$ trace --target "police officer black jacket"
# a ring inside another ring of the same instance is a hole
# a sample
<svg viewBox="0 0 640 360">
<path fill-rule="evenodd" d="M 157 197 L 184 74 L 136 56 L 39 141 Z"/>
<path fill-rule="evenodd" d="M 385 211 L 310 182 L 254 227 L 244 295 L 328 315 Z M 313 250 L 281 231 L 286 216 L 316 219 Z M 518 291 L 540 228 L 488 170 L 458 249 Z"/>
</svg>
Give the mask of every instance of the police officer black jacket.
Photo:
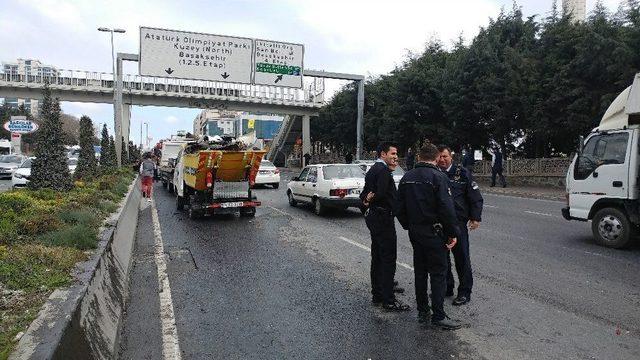
<svg viewBox="0 0 640 360">
<path fill-rule="evenodd" d="M 459 231 L 448 179 L 446 175 L 434 165 L 424 162 L 420 162 L 411 170 L 405 174 L 400 182 L 396 204 L 394 213 L 403 227 L 407 229 L 412 225 L 425 225 L 442 224 L 444 234 L 448 237 L 458 237 Z"/>
<path fill-rule="evenodd" d="M 450 186 L 457 216 L 459 221 L 464 222 L 470 220 L 481 221 L 481 217 L 483 205 L 483 199 L 478 186 L 470 172 L 465 168 L 459 164 L 453 164 L 446 173 L 450 181 Z"/>
<path fill-rule="evenodd" d="M 383 162 L 378 161 L 370 168 L 365 177 L 365 186 L 360 196 L 361 200 L 364 201 L 368 193 L 373 192 L 375 195 L 369 207 L 379 207 L 391 211 L 393 208 L 396 198 L 396 189 L 394 180 L 392 174 L 392 170 Z"/>
</svg>

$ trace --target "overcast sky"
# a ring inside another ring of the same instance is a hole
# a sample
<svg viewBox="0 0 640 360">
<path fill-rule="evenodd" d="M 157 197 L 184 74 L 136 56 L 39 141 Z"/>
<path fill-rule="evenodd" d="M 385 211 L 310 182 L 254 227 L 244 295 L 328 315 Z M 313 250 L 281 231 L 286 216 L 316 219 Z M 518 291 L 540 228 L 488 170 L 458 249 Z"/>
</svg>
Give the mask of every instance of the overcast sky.
<svg viewBox="0 0 640 360">
<path fill-rule="evenodd" d="M 438 38 L 448 45 L 461 34 L 468 40 L 477 34 L 479 27 L 486 25 L 491 17 L 495 18 L 503 7 L 509 10 L 514 5 L 511 0 L 285 0 L 131 1 L 118 0 L 104 1 L 88 1 L 23 0 L 3 2 L 0 20 L 0 61 L 11 62 L 18 58 L 31 58 L 59 68 L 106 72 L 111 72 L 112 65 L 109 35 L 96 30 L 100 26 L 124 28 L 127 34 L 116 34 L 115 51 L 137 53 L 139 45 L 139 25 L 179 30 L 277 40 L 305 44 L 305 68 L 367 75 L 387 73 L 401 62 L 407 51 L 420 52 L 429 39 Z M 192 120 L 200 110 L 156 107 L 133 107 L 131 137 L 138 142 L 141 122 L 149 122 L 150 134 L 156 142 L 180 129 L 192 130 Z M 78 116 L 89 115 L 95 123 L 106 123 L 113 128 L 113 106 L 109 104 L 62 103 L 63 111 Z M 526 16 L 538 14 L 544 16 L 550 11 L 552 0 L 519 0 L 518 4 Z M 620 0 L 602 0 L 614 12 Z M 125 73 L 137 74 L 137 65 L 125 66 Z M 587 0 L 587 8 L 591 11 L 597 0 Z M 328 88 L 337 89 L 340 82 L 330 82 Z"/>
</svg>

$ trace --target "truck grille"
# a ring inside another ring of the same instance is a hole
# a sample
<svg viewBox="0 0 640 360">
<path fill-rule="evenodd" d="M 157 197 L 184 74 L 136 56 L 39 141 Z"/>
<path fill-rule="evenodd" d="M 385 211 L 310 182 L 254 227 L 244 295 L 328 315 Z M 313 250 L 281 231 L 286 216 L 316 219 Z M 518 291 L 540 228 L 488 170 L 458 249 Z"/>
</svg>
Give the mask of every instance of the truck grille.
<svg viewBox="0 0 640 360">
<path fill-rule="evenodd" d="M 225 199 L 248 198 L 249 184 L 247 181 L 241 182 L 230 182 L 216 181 L 214 185 L 213 192 L 213 197 L 217 199 Z"/>
</svg>

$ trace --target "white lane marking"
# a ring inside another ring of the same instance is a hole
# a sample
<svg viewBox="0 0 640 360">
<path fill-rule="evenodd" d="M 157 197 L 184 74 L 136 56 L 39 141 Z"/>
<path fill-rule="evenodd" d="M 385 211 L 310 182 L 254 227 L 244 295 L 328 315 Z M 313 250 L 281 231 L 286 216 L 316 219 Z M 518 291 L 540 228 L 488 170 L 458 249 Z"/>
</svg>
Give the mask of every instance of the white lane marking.
<svg viewBox="0 0 640 360">
<path fill-rule="evenodd" d="M 523 212 L 530 214 L 538 215 L 543 216 L 552 217 L 556 217 L 555 215 L 547 213 L 544 213 L 532 211 L 526 211 L 526 210 Z"/>
<path fill-rule="evenodd" d="M 154 243 L 155 257 L 159 286 L 160 310 L 160 314 L 162 329 L 162 348 L 163 358 L 169 360 L 181 360 L 181 355 L 172 299 L 163 244 L 163 242 L 155 201 L 151 201 L 154 236 L 155 244 Z"/>
<path fill-rule="evenodd" d="M 622 260 L 615 257 L 605 254 L 595 252 L 584 250 L 578 250 L 579 251 L 585 254 L 594 256 L 605 257 L 617 260 Z M 577 250 L 576 249 L 571 248 L 562 246 L 562 248 L 569 251 L 575 252 Z"/>
<path fill-rule="evenodd" d="M 292 215 L 286 212 L 272 206 L 267 206 L 270 208 L 286 216 L 291 216 L 292 218 Z"/>
<path fill-rule="evenodd" d="M 342 236 L 337 237 L 341 240 L 360 248 L 366 251 L 371 252 L 370 248 L 364 245 L 352 240 Z M 413 267 L 405 263 L 397 261 L 396 264 L 407 269 L 413 271 L 414 269 Z"/>
<path fill-rule="evenodd" d="M 483 207 L 492 208 L 497 208 L 497 206 L 489 205 L 483 205 Z"/>
</svg>

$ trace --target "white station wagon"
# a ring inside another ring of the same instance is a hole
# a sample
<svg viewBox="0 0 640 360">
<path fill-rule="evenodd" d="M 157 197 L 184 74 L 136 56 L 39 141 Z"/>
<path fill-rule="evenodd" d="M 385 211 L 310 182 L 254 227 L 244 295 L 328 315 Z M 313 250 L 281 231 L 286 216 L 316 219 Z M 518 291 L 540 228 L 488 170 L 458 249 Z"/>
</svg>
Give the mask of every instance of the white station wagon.
<svg viewBox="0 0 640 360">
<path fill-rule="evenodd" d="M 293 178 L 288 184 L 287 196 L 291 206 L 296 206 L 298 202 L 303 202 L 312 204 L 317 215 L 322 215 L 327 208 L 335 208 L 344 209 L 351 207 L 362 208 L 362 203 L 359 196 L 364 186 L 364 178 L 365 174 L 359 165 L 352 164 L 319 164 L 306 166 L 298 176 Z"/>
</svg>

